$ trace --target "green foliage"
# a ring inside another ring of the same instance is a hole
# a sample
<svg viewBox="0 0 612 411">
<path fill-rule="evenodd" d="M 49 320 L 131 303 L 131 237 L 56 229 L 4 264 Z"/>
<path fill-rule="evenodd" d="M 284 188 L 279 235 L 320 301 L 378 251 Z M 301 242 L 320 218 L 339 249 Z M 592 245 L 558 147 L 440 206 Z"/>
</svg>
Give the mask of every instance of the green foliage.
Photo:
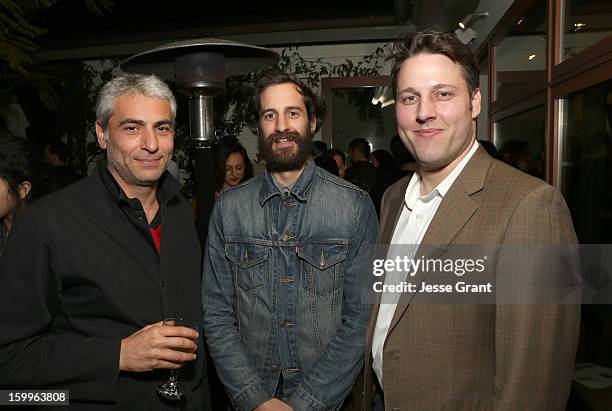
<svg viewBox="0 0 612 411">
<path fill-rule="evenodd" d="M 290 47 L 282 50 L 277 66 L 282 70 L 293 75 L 308 86 L 314 89 L 320 88 L 321 78 L 328 77 L 378 76 L 383 67 L 386 56 L 390 53 L 387 47 L 378 47 L 375 51 L 356 62 L 346 58 L 342 63 L 335 65 L 322 58 L 306 59 L 300 55 L 298 47 Z M 243 128 L 250 125 L 253 120 L 251 116 L 251 103 L 253 95 L 253 83 L 262 72 L 255 72 L 245 75 L 232 77 L 226 80 L 226 92 L 214 98 L 215 120 L 215 128 L 219 134 L 240 134 Z M 372 119 L 381 123 L 380 110 L 376 110 L 373 105 L 349 95 L 349 99 L 354 98 L 351 102 L 360 107 L 358 114 L 365 119 Z"/>
<path fill-rule="evenodd" d="M 30 17 L 34 14 L 52 6 L 57 0 L 34 0 L 28 1 L 0 0 L 0 33 L 0 61 L 8 65 L 9 70 L 21 74 L 26 74 L 33 61 L 32 53 L 38 48 L 34 41 L 37 37 L 44 33 L 45 29 L 29 24 Z"/>
<path fill-rule="evenodd" d="M 86 7 L 91 13 L 101 16 L 106 13 L 111 11 L 113 6 L 114 6 L 114 2 L 110 0 L 83 0 Z"/>
<path fill-rule="evenodd" d="M 25 85 L 36 92 L 41 103 L 46 107 L 52 110 L 58 110 L 58 95 L 56 91 L 58 79 L 46 75 L 36 64 L 34 54 L 38 49 L 36 41 L 40 36 L 48 31 L 31 23 L 32 20 L 46 10 L 58 3 L 60 0 L 0 0 L 0 118 L 6 113 L 9 103 L 15 99 L 14 91 L 17 87 Z M 83 0 L 87 8 L 93 13 L 100 15 L 110 10 L 113 4 L 112 0 Z"/>
<path fill-rule="evenodd" d="M 0 0 L 0 118 L 8 111 L 8 106 L 15 98 L 14 89 L 21 84 L 31 84 L 33 88 L 41 85 L 46 82 L 37 76 L 29 74 L 29 70 L 34 61 L 33 54 L 37 48 L 34 40 L 46 31 L 44 29 L 30 24 L 30 16 L 53 5 L 56 0 L 25 1 L 7 0 Z M 41 92 L 41 101 L 53 104 L 53 93 L 48 90 Z"/>
<path fill-rule="evenodd" d="M 58 99 L 55 105 L 56 119 L 54 130 L 54 134 L 67 136 L 67 143 L 71 149 L 71 157 L 69 162 L 73 168 L 82 174 L 87 174 L 92 162 L 99 158 L 102 152 L 94 138 L 95 122 L 95 105 L 97 96 L 102 85 L 112 79 L 114 70 L 118 67 L 119 60 L 105 60 L 100 62 L 101 68 L 94 68 L 87 64 L 61 64 L 43 75 L 33 72 L 24 77 L 33 83 L 41 81 L 41 90 L 59 90 L 58 94 L 49 94 L 49 100 Z M 385 49 L 380 48 L 358 62 L 347 60 L 340 64 L 333 65 L 321 58 L 305 60 L 298 52 L 298 48 L 290 48 L 282 51 L 278 66 L 283 70 L 292 74 L 312 88 L 320 88 L 321 77 L 334 76 L 367 76 L 378 75 L 384 62 Z M 238 135 L 251 121 L 251 103 L 253 95 L 253 83 L 261 72 L 226 79 L 226 92 L 214 97 L 215 133 L 222 135 Z M 187 99 L 175 91 L 179 105 L 179 116 L 175 130 L 175 153 L 174 158 L 185 177 L 183 192 L 188 198 L 193 191 L 193 182 L 190 177 L 192 150 L 189 132 Z M 367 101 L 363 105 L 369 109 L 373 106 Z M 171 82 L 171 88 L 175 88 Z"/>
<path fill-rule="evenodd" d="M 58 128 L 62 134 L 67 136 L 67 143 L 71 150 L 70 164 L 82 175 L 86 174 L 92 162 L 98 158 L 102 152 L 94 138 L 95 122 L 95 107 L 97 97 L 102 86 L 113 78 L 113 71 L 119 66 L 119 60 L 115 59 L 101 61 L 102 70 L 97 70 L 87 64 L 78 65 L 79 71 L 75 73 L 68 72 L 62 87 L 62 99 L 58 108 Z"/>
<path fill-rule="evenodd" d="M 313 89 L 319 89 L 322 77 L 375 76 L 380 75 L 388 50 L 383 47 L 378 47 L 375 51 L 358 62 L 354 62 L 348 59 L 341 63 L 336 65 L 329 63 L 322 58 L 306 59 L 301 56 L 297 47 L 291 47 L 282 50 L 278 64 L 280 69 L 293 75 Z M 220 135 L 239 135 L 245 127 L 253 126 L 252 110 L 253 86 L 255 79 L 263 73 L 259 71 L 226 79 L 226 91 L 213 98 L 215 134 Z M 183 193 L 188 198 L 193 196 L 193 182 L 190 177 L 191 163 L 191 152 L 188 125 L 177 124 L 175 131 L 175 159 L 186 177 L 184 182 Z M 380 112 L 370 103 L 371 97 L 365 101 L 363 93 L 354 95 L 350 94 L 349 98 L 359 109 L 359 115 L 377 122 L 382 126 L 382 118 Z"/>
</svg>

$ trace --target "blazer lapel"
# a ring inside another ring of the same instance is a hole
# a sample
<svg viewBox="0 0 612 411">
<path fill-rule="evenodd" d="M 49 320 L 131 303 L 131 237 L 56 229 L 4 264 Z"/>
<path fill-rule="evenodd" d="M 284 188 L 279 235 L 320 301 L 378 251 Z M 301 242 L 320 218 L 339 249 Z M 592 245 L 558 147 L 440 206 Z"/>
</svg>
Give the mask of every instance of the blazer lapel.
<svg viewBox="0 0 612 411">
<path fill-rule="evenodd" d="M 391 242 L 395 227 L 403 209 L 406 190 L 412 176 L 411 174 L 398 181 L 397 186 L 391 186 L 387 192 L 382 205 L 381 210 L 380 226 L 381 228 L 379 236 L 380 254 L 382 258 L 385 258 L 389 243 Z M 382 293 L 375 293 L 373 302 L 373 306 L 371 311 L 366 334 L 366 346 L 371 347 L 373 335 Z M 384 277 L 380 277 L 379 281 L 384 281 Z M 369 353 L 366 349 L 366 358 Z"/>
<path fill-rule="evenodd" d="M 379 243 L 384 245 L 388 245 L 392 239 L 395 227 L 403 209 L 404 205 L 406 190 L 412 177 L 412 173 L 398 182 L 398 187 L 393 189 L 388 192 L 388 196 L 385 200 L 385 205 L 381 213 L 381 226 L 382 228 L 380 232 Z"/>
<path fill-rule="evenodd" d="M 458 233 L 477 210 L 479 205 L 470 197 L 475 193 L 482 190 L 492 159 L 483 148 L 479 147 L 446 194 L 428 228 L 416 254 L 418 256 L 422 255 L 426 258 L 437 258 L 449 246 Z M 416 293 L 405 292 L 401 295 L 388 332 L 391 333 L 405 312 Z M 427 277 L 428 273 L 419 271 L 411 279 L 412 284 L 419 284 L 416 288 L 420 288 L 420 284 Z"/>
<path fill-rule="evenodd" d="M 379 252 L 381 258 L 386 258 L 388 247 L 392 240 L 394 230 L 404 207 L 405 196 L 406 190 L 412 177 L 412 174 L 399 181 L 397 188 L 394 187 L 388 191 L 387 198 L 385 198 L 385 203 L 381 211 L 381 228 L 379 238 Z M 381 293 L 376 293 L 374 300 L 374 308 L 372 311 L 377 315 L 381 297 Z M 384 282 L 384 275 L 379 280 Z"/>
</svg>

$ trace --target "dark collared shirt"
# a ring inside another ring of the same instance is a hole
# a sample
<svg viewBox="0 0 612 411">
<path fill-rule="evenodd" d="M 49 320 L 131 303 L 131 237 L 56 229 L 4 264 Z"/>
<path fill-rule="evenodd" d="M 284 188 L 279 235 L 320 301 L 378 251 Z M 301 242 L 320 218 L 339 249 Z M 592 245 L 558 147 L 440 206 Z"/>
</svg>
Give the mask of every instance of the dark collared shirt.
<svg viewBox="0 0 612 411">
<path fill-rule="evenodd" d="M 141 373 L 118 372 L 121 340 L 146 326 L 170 317 L 183 317 L 198 324 L 201 318 L 201 298 L 200 249 L 193 221 L 193 209 L 178 195 L 179 185 L 174 178 L 166 174 L 158 182 L 159 217 L 164 228 L 161 252 L 157 253 L 140 201 L 126 199 L 105 166 L 96 173 L 28 205 L 15 219 L 7 245 L 0 259 L 0 343 L 0 388 L 55 388 L 70 389 L 70 405 L 79 409 L 133 410 L 136 404 L 138 409 L 167 410 L 154 389 L 168 379 L 168 370 Z M 200 383 L 204 365 L 203 342 L 200 338 L 198 359 L 180 371 L 188 396 L 184 409 L 202 410 Z"/>
<path fill-rule="evenodd" d="M 164 184 L 168 173 L 164 173 L 158 182 L 158 189 L 156 193 L 156 197 L 160 207 L 152 221 L 148 223 L 146 215 L 139 198 L 129 198 L 113 177 L 107 167 L 99 167 L 98 172 L 104 185 L 113 199 L 118 205 L 131 222 L 139 231 L 156 249 L 159 253 L 159 244 L 156 243 L 152 230 L 160 229 L 162 219 L 161 216 L 162 204 L 166 204 L 168 200 L 175 196 L 179 191 L 178 186 L 172 185 Z"/>
</svg>

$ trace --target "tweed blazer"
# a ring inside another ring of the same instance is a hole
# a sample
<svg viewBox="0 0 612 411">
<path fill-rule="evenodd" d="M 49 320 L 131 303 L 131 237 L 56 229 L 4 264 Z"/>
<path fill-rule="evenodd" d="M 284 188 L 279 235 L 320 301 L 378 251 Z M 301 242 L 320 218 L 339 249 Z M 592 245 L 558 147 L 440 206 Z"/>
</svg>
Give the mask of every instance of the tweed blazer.
<svg viewBox="0 0 612 411">
<path fill-rule="evenodd" d="M 576 304 L 435 304 L 420 303 L 414 294 L 405 293 L 401 296 L 388 332 L 383 351 L 383 390 L 386 410 L 564 410 L 569 393 L 579 330 L 580 306 Z M 573 244 L 577 242 L 569 211 L 561 194 L 551 186 L 490 157 L 480 146 L 444 197 L 421 243 L 444 247 L 454 244 L 481 244 L 530 246 L 540 244 Z M 407 176 L 389 188 L 383 197 L 381 209 L 380 243 L 386 244 L 390 242 L 402 209 L 406 189 L 412 176 Z M 373 336 L 379 305 L 374 304 L 367 333 L 363 397 L 363 409 L 371 409 L 374 380 L 371 351 Z M 526 275 L 538 275 L 532 270 L 525 270 Z"/>
</svg>

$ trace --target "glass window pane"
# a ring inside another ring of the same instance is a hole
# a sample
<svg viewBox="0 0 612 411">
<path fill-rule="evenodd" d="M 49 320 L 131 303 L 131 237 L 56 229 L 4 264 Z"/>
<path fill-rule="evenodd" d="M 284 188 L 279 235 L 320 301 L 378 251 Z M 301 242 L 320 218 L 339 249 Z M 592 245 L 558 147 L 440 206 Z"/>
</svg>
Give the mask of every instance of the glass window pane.
<svg viewBox="0 0 612 411">
<path fill-rule="evenodd" d="M 364 138 L 372 144 L 372 150 L 381 149 L 389 150 L 389 144 L 392 137 L 397 134 L 395 115 L 395 107 L 390 88 L 386 87 L 356 87 L 352 88 L 332 88 L 333 119 L 329 119 L 332 123 L 332 146 L 348 153 L 349 143 L 356 138 Z M 373 104 L 375 96 L 377 103 Z"/>
<path fill-rule="evenodd" d="M 541 179 L 545 179 L 546 167 L 545 124 L 546 114 L 544 105 L 542 105 L 507 118 L 495 123 L 494 136 L 494 143 L 499 152 L 501 160 L 523 171 Z"/>
<path fill-rule="evenodd" d="M 612 135 L 610 126 L 612 121 L 612 79 L 571 95 L 560 103 L 563 115 L 560 133 L 561 157 L 559 168 L 560 186 L 571 211 L 577 235 L 581 243 L 612 243 Z"/>
<path fill-rule="evenodd" d="M 543 86 L 546 79 L 547 42 L 546 37 L 546 1 L 538 0 L 526 13 L 518 18 L 503 39 L 495 45 L 496 89 L 494 100 L 499 100 L 507 95 L 521 95 L 534 90 L 533 83 L 539 83 Z"/>
<path fill-rule="evenodd" d="M 561 61 L 565 60 L 612 34 L 612 2 L 609 0 L 565 0 L 563 20 L 564 31 L 562 39 L 562 44 Z"/>
<path fill-rule="evenodd" d="M 489 140 L 489 97 L 489 59 L 488 57 L 481 62 L 481 67 L 479 79 L 481 96 L 481 111 L 477 119 L 477 139 L 482 140 Z"/>
</svg>

